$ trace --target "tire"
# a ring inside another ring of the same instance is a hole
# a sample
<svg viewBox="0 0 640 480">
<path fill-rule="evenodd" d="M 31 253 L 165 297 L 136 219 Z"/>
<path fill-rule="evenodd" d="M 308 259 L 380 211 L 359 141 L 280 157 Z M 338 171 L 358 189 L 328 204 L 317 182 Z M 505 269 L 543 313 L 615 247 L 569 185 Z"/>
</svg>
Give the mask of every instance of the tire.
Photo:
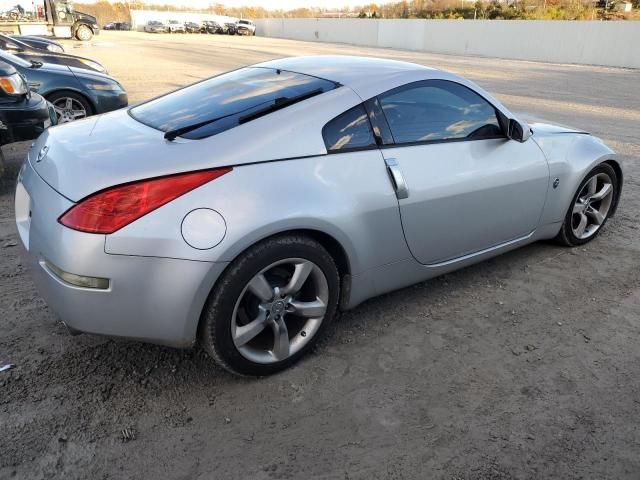
<svg viewBox="0 0 640 480">
<path fill-rule="evenodd" d="M 231 263 L 210 294 L 202 314 L 199 329 L 199 342 L 219 365 L 235 375 L 264 376 L 283 370 L 296 362 L 310 350 L 323 335 L 336 313 L 340 288 L 340 278 L 334 260 L 322 245 L 313 239 L 299 235 L 285 235 L 271 238 L 256 244 Z M 299 275 L 301 288 L 290 295 L 285 291 L 296 284 L 292 272 L 310 271 Z M 243 333 L 240 328 L 249 325 L 259 325 L 259 333 Z M 264 300 L 254 293 L 254 283 L 268 287 L 261 296 Z M 283 339 L 284 347 L 278 348 L 277 338 Z M 296 315 L 297 311 L 307 313 L 306 317 Z M 256 282 L 260 275 L 267 283 Z"/>
<path fill-rule="evenodd" d="M 604 163 L 597 166 L 588 173 L 581 183 L 573 197 L 564 219 L 563 225 L 555 239 L 557 243 L 570 247 L 584 245 L 598 236 L 616 205 L 619 193 L 618 179 L 615 170 L 609 165 Z M 597 200 L 605 187 L 608 182 L 610 186 L 610 192 L 603 199 Z M 589 183 L 592 187 L 595 179 L 595 193 L 589 193 Z M 582 218 L 586 218 L 587 226 L 583 229 Z"/>
<path fill-rule="evenodd" d="M 45 98 L 53 104 L 58 116 L 58 123 L 66 123 L 88 117 L 96 113 L 93 107 L 85 97 L 72 91 L 58 91 L 52 93 Z M 85 112 L 85 116 L 79 116 L 73 115 L 74 119 L 68 118 L 72 115 L 66 115 L 66 112 L 60 110 L 69 110 L 65 108 L 60 108 L 64 105 L 66 107 L 68 98 L 72 103 L 72 111 L 78 111 L 82 108 Z"/>
<path fill-rule="evenodd" d="M 79 25 L 76 31 L 76 38 L 81 41 L 89 41 L 93 37 L 93 33 L 92 29 L 85 25 Z"/>
</svg>

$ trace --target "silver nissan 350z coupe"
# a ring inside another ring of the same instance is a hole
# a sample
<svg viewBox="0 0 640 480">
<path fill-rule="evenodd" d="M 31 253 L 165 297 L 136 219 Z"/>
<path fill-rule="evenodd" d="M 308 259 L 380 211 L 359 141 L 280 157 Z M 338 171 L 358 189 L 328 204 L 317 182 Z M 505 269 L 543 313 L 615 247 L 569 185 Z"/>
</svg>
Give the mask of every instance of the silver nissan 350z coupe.
<svg viewBox="0 0 640 480">
<path fill-rule="evenodd" d="M 290 366 L 315 344 L 339 309 L 349 309 L 371 297 L 424 280 L 538 240 L 554 238 L 571 247 L 592 240 L 616 210 L 623 180 L 619 157 L 599 139 L 580 131 L 543 124 L 526 124 L 474 83 L 449 73 L 409 63 L 369 58 L 329 56 L 280 59 L 222 74 L 133 107 L 47 130 L 34 144 L 19 174 L 15 206 L 17 227 L 28 256 L 39 291 L 72 331 L 123 337 L 176 346 L 191 346 L 198 340 L 216 361 L 235 374 L 266 375 Z"/>
</svg>

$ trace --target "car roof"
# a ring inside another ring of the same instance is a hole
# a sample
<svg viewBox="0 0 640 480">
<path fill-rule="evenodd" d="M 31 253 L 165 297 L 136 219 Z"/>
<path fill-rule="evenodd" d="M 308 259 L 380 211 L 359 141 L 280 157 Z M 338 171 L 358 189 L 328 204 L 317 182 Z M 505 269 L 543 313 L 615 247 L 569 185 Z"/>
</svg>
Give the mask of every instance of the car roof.
<svg viewBox="0 0 640 480">
<path fill-rule="evenodd" d="M 313 56 L 291 57 L 279 59 L 254 65 L 256 67 L 275 68 L 309 75 L 337 82 L 349 88 L 354 92 L 364 101 L 398 87 L 419 81 L 436 79 L 451 81 L 466 86 L 482 96 L 500 110 L 508 117 L 512 116 L 506 108 L 496 99 L 472 81 L 449 72 L 417 64 L 407 62 L 371 57 L 330 55 L 326 56 Z"/>
<path fill-rule="evenodd" d="M 363 97 L 368 97 L 402 84 L 412 79 L 441 78 L 448 76 L 445 72 L 413 63 L 370 57 L 328 55 L 326 56 L 306 56 L 285 58 L 262 63 L 255 65 L 261 67 L 277 68 L 318 77 L 337 82 L 350 88 Z"/>
</svg>

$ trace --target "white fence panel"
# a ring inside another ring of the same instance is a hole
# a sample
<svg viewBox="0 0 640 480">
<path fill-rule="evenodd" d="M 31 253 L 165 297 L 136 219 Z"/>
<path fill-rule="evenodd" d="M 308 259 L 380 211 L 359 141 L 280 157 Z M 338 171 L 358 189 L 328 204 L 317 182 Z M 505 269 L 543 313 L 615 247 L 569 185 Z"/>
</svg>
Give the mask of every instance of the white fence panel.
<svg viewBox="0 0 640 480">
<path fill-rule="evenodd" d="M 588 64 L 632 68 L 640 68 L 640 22 L 626 21 L 601 22 L 595 21 L 450 20 L 354 19 L 267 19 L 256 21 L 258 35 L 299 40 L 344 43 L 362 46 L 384 47 L 461 55 L 472 55 L 560 63 Z"/>
</svg>

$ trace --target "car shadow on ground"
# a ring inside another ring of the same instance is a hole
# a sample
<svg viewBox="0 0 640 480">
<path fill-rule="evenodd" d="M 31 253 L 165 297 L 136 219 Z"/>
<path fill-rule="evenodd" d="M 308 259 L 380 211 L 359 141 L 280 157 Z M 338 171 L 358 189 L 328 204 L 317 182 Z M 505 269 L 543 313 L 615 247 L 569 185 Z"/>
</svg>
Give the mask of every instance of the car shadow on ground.
<svg viewBox="0 0 640 480">
<path fill-rule="evenodd" d="M 64 338 L 61 351 L 37 367 L 40 383 L 28 386 L 31 393 L 54 384 L 74 385 L 74 396 L 80 391 L 88 392 L 87 398 L 97 394 L 102 401 L 108 401 L 113 395 L 122 396 L 133 390 L 146 390 L 154 396 L 160 396 L 173 389 L 190 389 L 194 387 L 218 386 L 222 383 L 241 383 L 252 381 L 252 377 L 242 378 L 230 374 L 218 366 L 199 346 L 189 349 L 179 349 L 123 339 L 115 339 L 86 334 Z M 438 308 L 442 299 L 488 282 L 497 285 L 508 280 L 510 270 L 527 268 L 530 263 L 545 261 L 570 251 L 546 242 L 542 242 L 527 246 L 455 272 L 368 300 L 354 309 L 340 314 L 311 354 L 294 368 L 312 368 L 323 362 L 323 355 L 330 355 L 334 349 L 350 348 L 349 344 L 358 343 L 354 348 L 366 348 L 391 332 L 388 328 L 410 304 L 427 309 Z M 66 329 L 53 313 L 48 316 L 56 321 L 50 327 L 55 336 L 67 336 Z M 363 337 L 361 332 L 371 332 Z"/>
</svg>

